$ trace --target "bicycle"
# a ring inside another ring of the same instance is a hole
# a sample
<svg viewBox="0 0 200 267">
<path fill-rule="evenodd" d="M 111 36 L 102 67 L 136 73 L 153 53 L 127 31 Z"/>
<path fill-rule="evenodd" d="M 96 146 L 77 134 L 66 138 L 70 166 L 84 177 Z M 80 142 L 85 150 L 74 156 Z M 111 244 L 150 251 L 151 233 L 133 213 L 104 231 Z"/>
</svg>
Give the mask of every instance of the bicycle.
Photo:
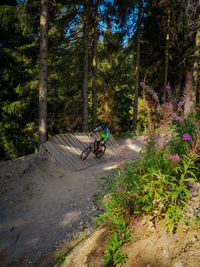
<svg viewBox="0 0 200 267">
<path fill-rule="evenodd" d="M 92 143 L 83 150 L 80 156 L 81 159 L 84 160 L 88 157 L 91 151 L 95 154 L 96 158 L 100 159 L 104 154 L 106 150 L 106 145 L 104 144 L 99 143 L 96 138 L 95 138 Z"/>
</svg>

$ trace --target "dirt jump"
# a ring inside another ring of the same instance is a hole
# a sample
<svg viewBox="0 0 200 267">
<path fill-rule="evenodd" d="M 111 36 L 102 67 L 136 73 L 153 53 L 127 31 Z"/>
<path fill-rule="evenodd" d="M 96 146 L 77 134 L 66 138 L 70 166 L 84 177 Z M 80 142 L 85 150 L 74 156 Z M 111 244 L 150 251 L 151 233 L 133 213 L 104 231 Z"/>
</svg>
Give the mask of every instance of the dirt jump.
<svg viewBox="0 0 200 267">
<path fill-rule="evenodd" d="M 138 154 L 144 143 L 144 137 L 135 137 L 137 138 L 122 139 L 117 141 L 118 145 L 118 151 L 109 156 L 109 149 L 105 154 L 105 158 L 94 164 L 88 164 L 89 160 L 82 163 L 76 163 L 83 167 L 78 170 L 64 168 L 49 152 L 43 151 L 20 158 L 14 161 L 0 163 L 0 196 L 1 200 L 0 205 L 0 266 L 38 266 L 44 257 L 50 254 L 64 244 L 76 237 L 84 229 L 91 227 L 94 220 L 102 211 L 102 207 L 98 206 L 93 203 L 93 197 L 94 193 L 98 192 L 98 185 L 101 177 L 107 174 L 121 162 L 128 160 L 133 160 L 137 158 Z M 90 160 L 92 163 L 92 155 Z"/>
</svg>

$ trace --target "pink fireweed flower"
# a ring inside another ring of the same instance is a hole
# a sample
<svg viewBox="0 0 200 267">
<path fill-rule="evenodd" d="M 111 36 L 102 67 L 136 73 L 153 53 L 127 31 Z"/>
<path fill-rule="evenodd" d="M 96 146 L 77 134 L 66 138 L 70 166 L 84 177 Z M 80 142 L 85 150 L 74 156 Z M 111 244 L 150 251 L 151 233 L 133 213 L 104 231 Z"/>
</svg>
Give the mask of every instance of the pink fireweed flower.
<svg viewBox="0 0 200 267">
<path fill-rule="evenodd" d="M 183 136 L 183 140 L 191 140 L 191 136 L 188 134 L 184 134 Z"/>
<path fill-rule="evenodd" d="M 179 116 L 175 113 L 173 113 L 173 117 L 177 120 L 179 120 Z"/>
<path fill-rule="evenodd" d="M 184 103 L 181 101 L 178 103 L 178 107 L 182 107 Z"/>
<path fill-rule="evenodd" d="M 118 192 L 123 191 L 123 188 L 122 187 L 118 187 L 117 190 Z"/>
<path fill-rule="evenodd" d="M 180 162 L 180 158 L 178 154 L 171 156 L 170 159 L 171 160 L 175 162 Z"/>
<path fill-rule="evenodd" d="M 183 117 L 179 117 L 179 121 L 182 122 L 183 122 Z"/>
<path fill-rule="evenodd" d="M 167 84 L 165 88 L 168 92 L 171 88 L 171 87 L 168 83 L 168 86 Z"/>
<path fill-rule="evenodd" d="M 144 82 L 140 82 L 140 86 L 142 87 L 146 84 Z"/>
<path fill-rule="evenodd" d="M 170 113 L 172 112 L 169 113 L 170 115 L 169 119 L 171 120 L 175 120 L 174 119 L 181 122 L 183 121 L 183 118 L 178 116 L 176 113 Z"/>
</svg>

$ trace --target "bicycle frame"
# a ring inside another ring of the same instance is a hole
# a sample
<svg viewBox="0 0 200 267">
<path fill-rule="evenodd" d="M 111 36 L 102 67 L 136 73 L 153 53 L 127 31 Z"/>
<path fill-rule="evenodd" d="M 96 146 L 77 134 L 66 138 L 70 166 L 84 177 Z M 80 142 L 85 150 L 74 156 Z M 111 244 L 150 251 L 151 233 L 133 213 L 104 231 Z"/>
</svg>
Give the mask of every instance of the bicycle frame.
<svg viewBox="0 0 200 267">
<path fill-rule="evenodd" d="M 99 145 L 96 138 L 92 141 L 93 147 L 93 153 L 95 154 L 99 149 Z"/>
</svg>

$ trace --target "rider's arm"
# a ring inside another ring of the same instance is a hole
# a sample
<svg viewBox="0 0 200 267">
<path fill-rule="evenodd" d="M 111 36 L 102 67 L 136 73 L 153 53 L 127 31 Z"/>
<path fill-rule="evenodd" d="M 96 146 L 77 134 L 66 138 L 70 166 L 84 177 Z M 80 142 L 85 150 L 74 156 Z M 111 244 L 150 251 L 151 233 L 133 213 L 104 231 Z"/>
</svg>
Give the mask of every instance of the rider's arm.
<svg viewBox="0 0 200 267">
<path fill-rule="evenodd" d="M 106 134 L 105 143 L 109 138 L 109 130 L 110 129 L 106 128 Z"/>
<path fill-rule="evenodd" d="M 100 126 L 98 127 L 92 131 L 94 133 L 102 130 L 102 127 Z"/>
</svg>

